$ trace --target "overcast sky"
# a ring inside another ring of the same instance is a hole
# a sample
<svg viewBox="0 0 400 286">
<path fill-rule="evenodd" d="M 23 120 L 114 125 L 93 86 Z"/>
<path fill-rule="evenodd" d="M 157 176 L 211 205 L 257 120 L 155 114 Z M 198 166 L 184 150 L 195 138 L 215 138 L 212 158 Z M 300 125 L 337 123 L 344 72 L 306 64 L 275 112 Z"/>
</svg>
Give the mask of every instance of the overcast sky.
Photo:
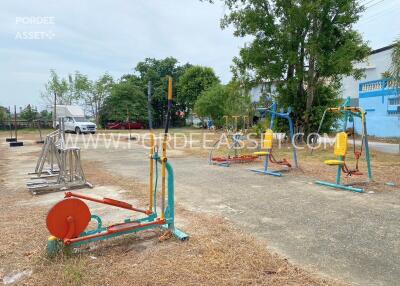
<svg viewBox="0 0 400 286">
<path fill-rule="evenodd" d="M 93 79 L 106 72 L 117 78 L 126 73 L 132 73 L 136 63 L 148 57 L 161 58 L 173 56 L 183 63 L 211 66 L 223 82 L 228 82 L 231 76 L 230 69 L 232 58 L 238 54 L 239 49 L 244 43 L 243 39 L 234 38 L 231 30 L 220 30 L 219 21 L 225 12 L 224 6 L 220 3 L 215 4 L 203 3 L 197 0 L 114 0 L 78 1 L 73 0 L 43 1 L 2 0 L 0 4 L 0 105 L 5 106 L 15 105 L 22 106 L 32 103 L 41 109 L 45 107 L 40 97 L 40 93 L 48 79 L 50 69 L 54 69 L 63 76 L 78 70 Z M 369 7 L 356 27 L 373 49 L 388 45 L 400 36 L 400 18 L 398 14 L 400 7 L 400 0 L 362 0 Z M 48 17 L 40 19 L 49 23 L 27 23 L 30 17 Z M 35 35 L 36 39 L 26 39 L 24 32 L 42 32 Z"/>
</svg>

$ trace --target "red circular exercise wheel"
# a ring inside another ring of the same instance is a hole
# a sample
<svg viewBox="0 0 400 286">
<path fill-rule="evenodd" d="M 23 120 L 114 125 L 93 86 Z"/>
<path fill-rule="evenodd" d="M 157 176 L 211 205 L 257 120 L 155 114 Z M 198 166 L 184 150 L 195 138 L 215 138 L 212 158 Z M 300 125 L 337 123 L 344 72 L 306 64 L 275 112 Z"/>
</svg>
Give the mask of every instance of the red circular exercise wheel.
<svg viewBox="0 0 400 286">
<path fill-rule="evenodd" d="M 48 213 L 46 221 L 47 227 L 50 233 L 54 236 L 60 239 L 71 238 L 76 238 L 85 230 L 89 223 L 91 219 L 91 214 L 88 207 L 82 200 L 75 198 L 66 198 L 56 204 L 52 207 Z"/>
</svg>

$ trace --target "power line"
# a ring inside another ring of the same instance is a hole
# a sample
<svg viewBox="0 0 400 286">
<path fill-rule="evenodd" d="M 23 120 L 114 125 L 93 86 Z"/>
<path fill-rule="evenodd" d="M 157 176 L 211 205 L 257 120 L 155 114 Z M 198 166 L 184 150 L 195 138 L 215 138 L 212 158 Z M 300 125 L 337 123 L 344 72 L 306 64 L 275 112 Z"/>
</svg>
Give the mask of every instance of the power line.
<svg viewBox="0 0 400 286">
<path fill-rule="evenodd" d="M 373 22 L 377 20 L 381 20 L 382 19 L 382 15 L 387 15 L 392 14 L 397 11 L 393 9 L 389 9 L 387 10 L 381 11 L 367 18 L 363 19 L 360 22 L 359 20 L 359 24 L 365 24 Z"/>
<path fill-rule="evenodd" d="M 368 6 L 366 6 L 366 9 L 370 9 L 370 8 L 379 4 L 385 1 L 386 0 L 382 0 L 378 1 Z"/>
<path fill-rule="evenodd" d="M 376 0 L 368 0 L 370 1 L 366 0 L 368 1 L 364 1 L 360 3 L 360 4 L 364 6 L 369 4 L 375 1 Z"/>
<path fill-rule="evenodd" d="M 371 15 L 367 15 L 367 16 L 360 20 L 360 23 L 364 23 L 369 22 L 372 20 L 376 19 L 377 17 L 386 13 L 389 12 L 389 13 L 393 11 L 392 9 L 399 3 L 394 3 L 396 5 L 389 5 L 392 4 L 393 4 L 393 2 L 392 2 L 384 8 L 384 9 L 377 11 L 377 13 Z M 369 6 L 369 8 L 374 6 L 378 4 L 383 2 L 385 0 L 381 0 Z"/>
<path fill-rule="evenodd" d="M 398 11 L 391 9 L 390 8 L 388 12 L 387 10 L 381 11 L 375 14 L 370 17 L 367 18 L 360 21 L 359 24 L 367 24 L 375 21 L 381 19 L 380 15 L 381 17 L 384 14 L 391 14 Z"/>
</svg>

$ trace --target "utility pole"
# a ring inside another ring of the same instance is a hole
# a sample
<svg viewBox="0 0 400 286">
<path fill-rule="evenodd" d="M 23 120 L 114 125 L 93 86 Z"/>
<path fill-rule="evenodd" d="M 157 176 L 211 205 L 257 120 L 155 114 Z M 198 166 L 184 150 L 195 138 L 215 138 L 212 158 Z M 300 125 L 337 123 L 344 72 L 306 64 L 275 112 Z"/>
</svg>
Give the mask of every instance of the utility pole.
<svg viewBox="0 0 400 286">
<path fill-rule="evenodd" d="M 153 129 L 152 118 L 152 113 L 151 108 L 152 108 L 151 104 L 152 100 L 152 93 L 151 95 L 152 84 L 150 80 L 148 83 L 148 109 L 149 125 L 149 130 L 151 130 Z"/>
<path fill-rule="evenodd" d="M 54 101 L 53 116 L 53 128 L 56 129 L 56 124 L 57 126 L 56 120 L 57 122 L 56 111 L 56 107 L 57 101 L 56 92 L 54 92 Z"/>
</svg>

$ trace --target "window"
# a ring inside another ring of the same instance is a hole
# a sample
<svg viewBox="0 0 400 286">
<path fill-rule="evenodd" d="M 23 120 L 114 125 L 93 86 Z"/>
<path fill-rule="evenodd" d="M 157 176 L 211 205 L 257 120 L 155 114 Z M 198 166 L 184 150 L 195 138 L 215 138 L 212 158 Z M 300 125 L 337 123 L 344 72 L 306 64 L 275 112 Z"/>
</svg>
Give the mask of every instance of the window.
<svg viewBox="0 0 400 286">
<path fill-rule="evenodd" d="M 388 100 L 388 104 L 387 111 L 389 115 L 396 115 L 396 116 L 400 115 L 400 96 L 396 96 L 398 97 L 390 98 Z"/>
<path fill-rule="evenodd" d="M 86 122 L 87 120 L 86 121 L 85 117 L 74 117 L 75 121 L 78 122 Z"/>
<path fill-rule="evenodd" d="M 350 106 L 353 106 L 358 107 L 359 105 L 359 98 L 350 98 Z"/>
<path fill-rule="evenodd" d="M 400 95 L 399 97 L 391 98 L 388 99 L 389 103 L 388 101 L 389 105 L 400 105 Z"/>
</svg>

